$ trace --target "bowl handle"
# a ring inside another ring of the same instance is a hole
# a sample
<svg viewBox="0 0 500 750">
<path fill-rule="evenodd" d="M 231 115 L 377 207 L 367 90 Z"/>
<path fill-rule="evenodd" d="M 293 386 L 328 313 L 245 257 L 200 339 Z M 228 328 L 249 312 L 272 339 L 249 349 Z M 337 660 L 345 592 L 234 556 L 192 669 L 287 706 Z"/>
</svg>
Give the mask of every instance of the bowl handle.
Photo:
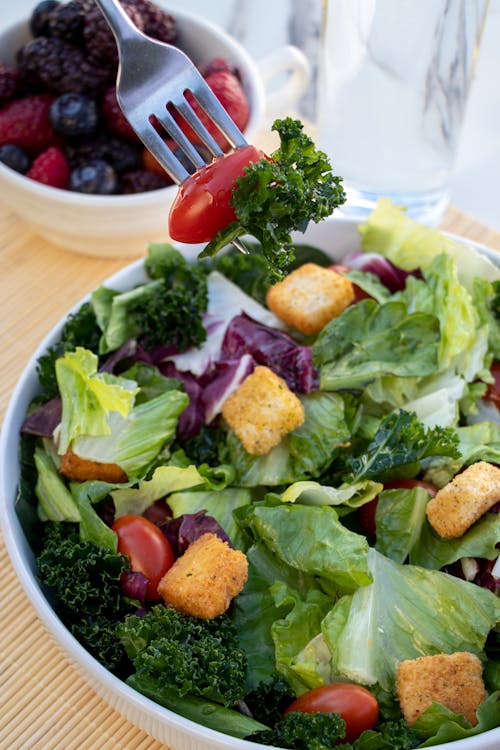
<svg viewBox="0 0 500 750">
<path fill-rule="evenodd" d="M 268 116 L 273 116 L 291 114 L 287 111 L 295 105 L 306 90 L 311 78 L 311 66 L 307 58 L 300 49 L 292 45 L 286 45 L 275 50 L 257 62 L 257 66 L 264 85 L 266 96 L 266 108 Z M 286 76 L 284 80 L 275 81 L 278 77 L 282 77 Z M 274 86 L 270 86 L 274 80 Z"/>
</svg>

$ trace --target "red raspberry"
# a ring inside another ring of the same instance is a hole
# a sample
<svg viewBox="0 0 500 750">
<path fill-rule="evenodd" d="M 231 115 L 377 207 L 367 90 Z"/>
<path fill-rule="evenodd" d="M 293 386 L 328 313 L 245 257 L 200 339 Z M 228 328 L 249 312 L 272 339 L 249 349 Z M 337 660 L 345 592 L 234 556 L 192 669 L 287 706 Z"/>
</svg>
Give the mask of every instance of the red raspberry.
<svg viewBox="0 0 500 750">
<path fill-rule="evenodd" d="M 29 153 L 35 155 L 57 143 L 57 137 L 52 128 L 49 117 L 50 106 L 54 100 L 53 96 L 46 94 L 28 96 L 11 102 L 0 109 L 0 145 L 11 144 L 21 147 Z"/>
<path fill-rule="evenodd" d="M 235 75 L 239 78 L 238 72 L 236 68 L 224 58 L 214 58 L 207 62 L 199 64 L 199 70 L 203 77 L 206 78 L 211 74 L 217 72 L 224 71 L 229 72 Z"/>
<path fill-rule="evenodd" d="M 141 143 L 137 135 L 123 114 L 117 99 L 115 85 L 106 90 L 102 102 L 102 114 L 105 122 L 109 130 L 116 135 L 134 144 Z"/>
<path fill-rule="evenodd" d="M 26 176 L 43 184 L 58 188 L 64 189 L 68 187 L 70 172 L 68 162 L 63 152 L 58 147 L 50 147 L 39 155 L 34 161 Z"/>
<path fill-rule="evenodd" d="M 235 75 L 227 70 L 221 69 L 210 73 L 205 79 L 207 83 L 240 130 L 244 130 L 248 122 L 250 110 L 248 100 L 239 80 Z M 187 96 L 193 108 L 214 138 L 225 151 L 229 145 L 218 129 L 201 109 L 192 96 Z M 184 120 L 180 119 L 179 123 L 188 138 L 193 142 L 199 142 L 199 139 L 191 128 Z"/>
</svg>

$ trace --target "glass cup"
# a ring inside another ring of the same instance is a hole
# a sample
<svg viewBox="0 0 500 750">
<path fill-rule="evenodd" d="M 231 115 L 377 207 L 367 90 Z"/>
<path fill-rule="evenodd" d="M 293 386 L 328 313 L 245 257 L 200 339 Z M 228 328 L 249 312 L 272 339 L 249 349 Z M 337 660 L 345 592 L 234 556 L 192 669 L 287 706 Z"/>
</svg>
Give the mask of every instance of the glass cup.
<svg viewBox="0 0 500 750">
<path fill-rule="evenodd" d="M 407 208 L 408 216 L 428 224 L 438 224 L 449 202 L 449 180 L 453 168 L 468 95 L 488 6 L 488 0 L 324 0 L 324 19 L 319 74 L 317 143 L 330 157 L 335 173 L 343 177 L 347 200 L 341 211 L 345 215 L 363 220 L 374 207 L 379 197 L 388 197 Z"/>
</svg>

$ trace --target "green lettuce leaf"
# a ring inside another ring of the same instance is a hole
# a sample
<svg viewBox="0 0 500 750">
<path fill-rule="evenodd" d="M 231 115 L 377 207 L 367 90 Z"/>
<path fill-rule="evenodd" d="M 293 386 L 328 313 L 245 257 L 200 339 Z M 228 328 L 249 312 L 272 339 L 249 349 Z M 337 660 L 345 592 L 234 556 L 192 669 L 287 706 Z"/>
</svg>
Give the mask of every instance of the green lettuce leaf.
<svg viewBox="0 0 500 750">
<path fill-rule="evenodd" d="M 278 498 L 284 503 L 293 503 L 298 502 L 305 505 L 328 505 L 335 506 L 339 515 L 345 510 L 349 513 L 351 509 L 360 507 L 376 497 L 383 490 L 383 484 L 367 480 L 349 484 L 345 483 L 338 487 L 327 486 L 313 481 L 305 481 L 297 482 L 289 486 Z M 337 506 L 345 506 L 345 509 Z"/>
<path fill-rule="evenodd" d="M 57 469 L 51 457 L 39 446 L 35 446 L 34 461 L 37 472 L 37 478 L 35 488 L 35 493 L 38 500 L 38 514 L 41 519 L 57 522 L 65 521 L 70 522 L 77 522 L 81 520 L 80 513 L 69 489 Z"/>
<path fill-rule="evenodd" d="M 388 375 L 409 377 L 430 375 L 438 370 L 439 322 L 435 315 L 418 312 L 411 313 L 404 302 L 392 301 L 380 305 L 370 298 L 348 308 L 339 316 L 328 323 L 320 333 L 312 348 L 314 364 L 320 369 L 320 385 L 323 390 L 360 389 L 376 379 Z"/>
<path fill-rule="evenodd" d="M 428 747 L 477 735 L 500 726 L 500 690 L 489 696 L 479 707 L 477 711 L 478 722 L 474 727 L 462 716 L 455 714 L 440 704 L 434 703 L 417 719 L 412 728 L 418 737 L 425 740 L 418 747 Z"/>
<path fill-rule="evenodd" d="M 403 660 L 431 654 L 467 650 L 478 655 L 482 654 L 487 636 L 496 622 L 500 612 L 500 602 L 494 594 L 482 588 L 441 572 L 393 562 L 374 549 L 370 549 L 368 557 L 372 583 L 341 599 L 323 621 L 323 632 L 332 654 L 332 671 L 366 685 L 378 683 L 385 690 L 393 689 L 398 663 Z"/>
<path fill-rule="evenodd" d="M 422 529 L 426 519 L 426 509 L 430 496 L 424 488 L 418 487 L 410 489 L 387 490 L 381 493 L 377 505 L 375 518 L 376 528 L 376 542 L 375 546 L 378 551 L 395 562 L 403 563 L 419 540 Z"/>
<path fill-rule="evenodd" d="M 124 417 L 128 416 L 138 389 L 135 382 L 105 373 L 98 374 L 98 359 L 94 352 L 78 347 L 74 352 L 68 352 L 56 361 L 56 375 L 62 401 L 62 417 L 58 439 L 58 453 L 64 454 L 71 442 L 80 436 L 98 436 L 109 435 L 111 431 L 108 422 L 108 414 L 113 411 Z"/>
</svg>

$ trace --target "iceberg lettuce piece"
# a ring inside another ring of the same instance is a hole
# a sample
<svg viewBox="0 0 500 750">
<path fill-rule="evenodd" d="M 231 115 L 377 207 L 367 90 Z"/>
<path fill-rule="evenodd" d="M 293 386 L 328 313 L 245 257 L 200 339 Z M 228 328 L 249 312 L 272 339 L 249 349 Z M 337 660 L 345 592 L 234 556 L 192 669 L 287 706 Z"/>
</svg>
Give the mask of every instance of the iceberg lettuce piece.
<svg viewBox="0 0 500 750">
<path fill-rule="evenodd" d="M 368 552 L 369 570 L 374 582 L 342 598 L 333 608 L 323 622 L 323 632 L 332 654 L 332 671 L 367 686 L 378 682 L 385 691 L 393 689 L 398 663 L 403 660 L 436 653 L 450 653 L 464 649 L 481 656 L 488 635 L 500 616 L 500 600 L 490 591 L 441 572 L 393 562 L 374 549 Z"/>
<path fill-rule="evenodd" d="M 349 484 L 345 483 L 338 487 L 327 486 L 313 481 L 299 481 L 289 486 L 279 497 L 282 503 L 298 503 L 306 505 L 328 505 L 335 506 L 340 514 L 342 509 L 337 507 L 343 505 L 349 509 L 358 508 L 376 497 L 383 490 L 383 484 L 369 480 Z"/>
<path fill-rule="evenodd" d="M 359 226 L 362 251 L 379 253 L 404 270 L 410 271 L 419 268 L 426 269 L 437 255 L 446 252 L 456 260 L 460 282 L 471 292 L 474 277 L 482 277 L 492 281 L 500 279 L 500 270 L 485 254 L 480 252 L 471 244 L 456 240 L 435 229 L 428 227 L 409 218 L 402 207 L 395 205 L 390 199 L 381 199 L 365 224 Z"/>
<path fill-rule="evenodd" d="M 64 356 L 55 361 L 56 375 L 62 401 L 62 418 L 57 437 L 59 454 L 64 454 L 70 443 L 80 436 L 98 436 L 109 435 L 111 431 L 108 421 L 109 412 L 115 412 L 123 417 L 127 417 L 133 404 L 138 389 L 135 382 L 106 373 L 98 373 L 98 357 L 92 352 L 77 346 L 74 352 L 66 352 Z"/>
</svg>

